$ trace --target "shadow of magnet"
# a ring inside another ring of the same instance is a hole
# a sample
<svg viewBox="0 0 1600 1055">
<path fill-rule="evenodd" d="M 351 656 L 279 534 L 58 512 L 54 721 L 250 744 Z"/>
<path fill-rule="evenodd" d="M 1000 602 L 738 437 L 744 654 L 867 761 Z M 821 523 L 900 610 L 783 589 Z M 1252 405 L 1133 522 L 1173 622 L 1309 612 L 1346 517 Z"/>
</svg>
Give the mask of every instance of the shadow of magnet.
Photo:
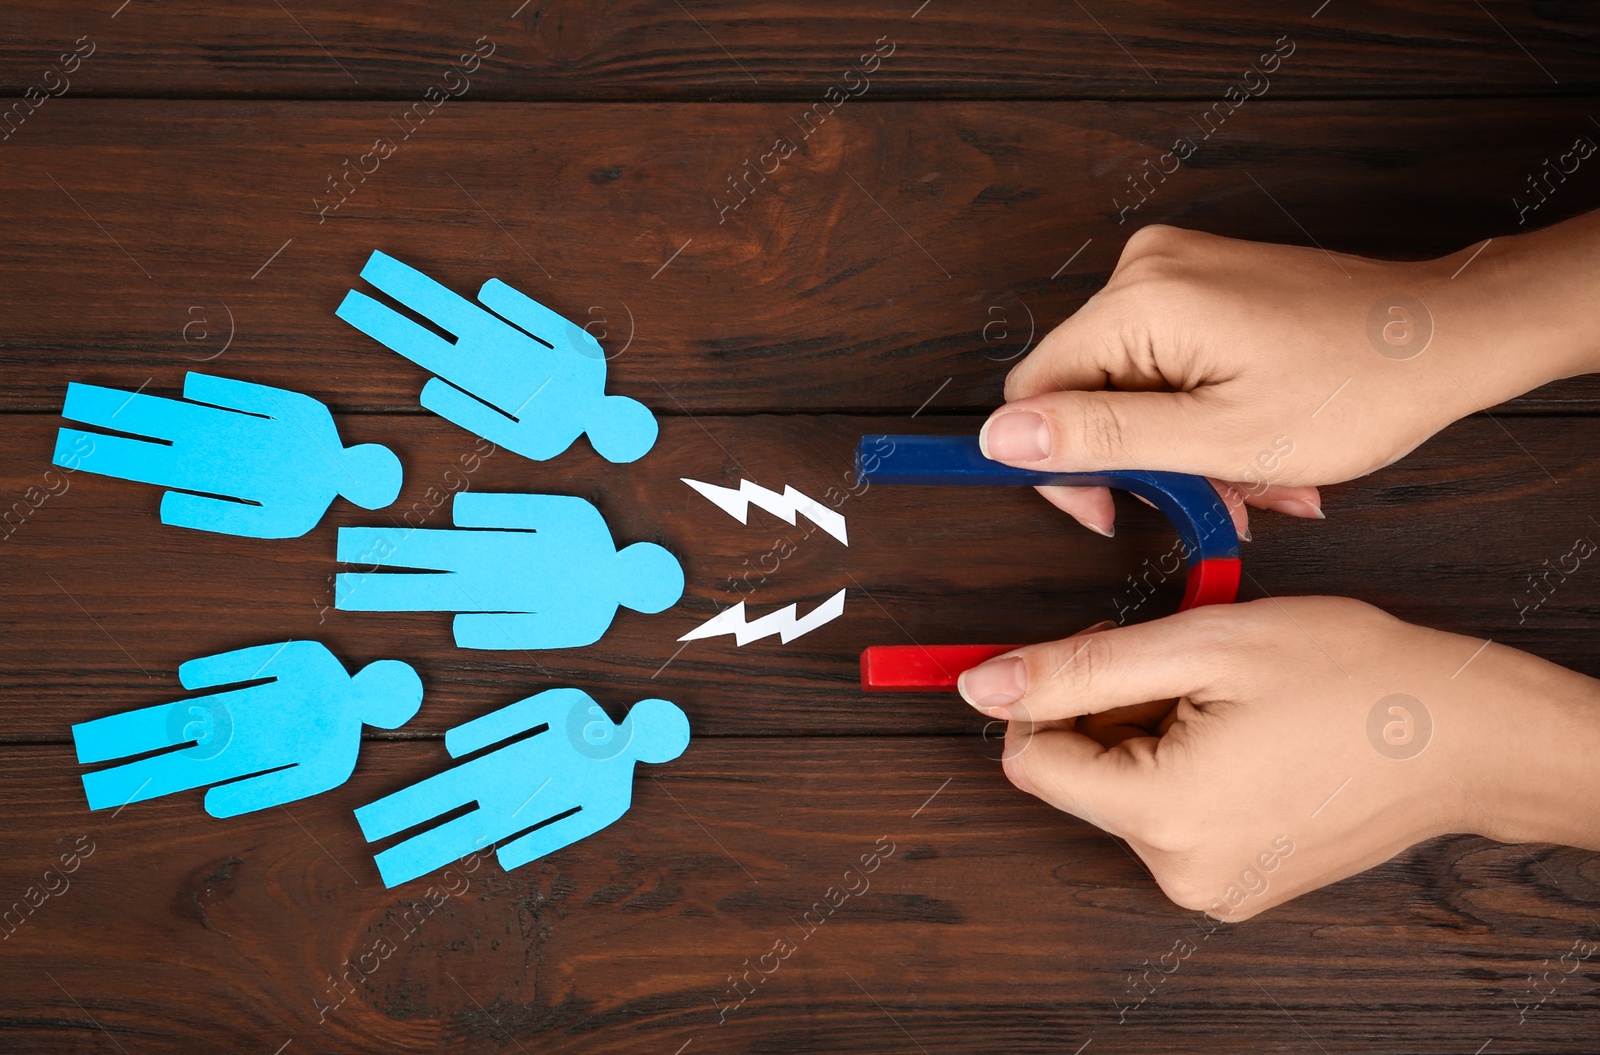
<svg viewBox="0 0 1600 1055">
<path fill-rule="evenodd" d="M 1173 523 L 1181 538 L 1188 567 L 1185 594 L 1179 610 L 1232 602 L 1236 598 L 1241 572 L 1239 543 L 1229 511 L 1211 483 L 1203 477 L 1172 472 L 1134 470 L 1078 473 L 1050 472 L 1016 468 L 983 457 L 976 436 L 867 435 L 859 443 L 856 455 L 857 477 L 874 485 L 1065 486 L 1101 486 L 1127 491 L 1149 501 Z M 954 690 L 960 672 L 1020 646 L 1014 645 L 947 645 L 871 646 L 861 653 L 861 686 L 866 691 Z"/>
</svg>

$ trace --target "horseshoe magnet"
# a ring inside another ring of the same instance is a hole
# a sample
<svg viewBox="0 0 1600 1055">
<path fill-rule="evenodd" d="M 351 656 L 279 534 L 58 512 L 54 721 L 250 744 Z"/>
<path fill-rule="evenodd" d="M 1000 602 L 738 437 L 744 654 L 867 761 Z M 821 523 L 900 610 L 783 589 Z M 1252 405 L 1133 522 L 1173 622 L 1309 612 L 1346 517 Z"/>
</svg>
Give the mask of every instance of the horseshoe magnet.
<svg viewBox="0 0 1600 1055">
<path fill-rule="evenodd" d="M 1107 487 L 1128 491 L 1150 502 L 1174 524 L 1181 538 L 1188 567 L 1185 594 L 1179 610 L 1234 601 L 1241 576 L 1239 544 L 1230 513 L 1211 483 L 1201 476 L 1162 471 L 1052 472 L 1012 467 L 983 457 L 976 436 L 867 435 L 859 443 L 856 455 L 857 477 L 878 485 L 1065 486 Z M 870 646 L 861 653 L 861 686 L 869 691 L 954 690 L 959 673 L 1019 646 L 1013 645 Z"/>
</svg>

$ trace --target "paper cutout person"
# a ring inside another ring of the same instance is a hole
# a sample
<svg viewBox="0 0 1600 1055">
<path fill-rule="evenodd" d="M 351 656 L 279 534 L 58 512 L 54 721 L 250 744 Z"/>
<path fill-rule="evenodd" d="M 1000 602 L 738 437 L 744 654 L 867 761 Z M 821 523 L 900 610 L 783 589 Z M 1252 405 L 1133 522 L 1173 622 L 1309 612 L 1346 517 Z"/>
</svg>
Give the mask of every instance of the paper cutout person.
<svg viewBox="0 0 1600 1055">
<path fill-rule="evenodd" d="M 480 307 L 413 268 L 375 250 L 360 274 L 367 282 L 453 337 L 447 339 L 358 290 L 350 291 L 335 313 L 343 320 L 435 375 L 422 389 L 420 404 L 455 424 L 516 453 L 537 461 L 560 455 L 585 431 L 598 454 L 612 462 L 634 462 L 654 445 L 659 428 L 649 409 L 632 398 L 604 395 L 607 361 L 599 343 L 590 333 L 496 278 L 488 280 L 479 290 Z"/>
<path fill-rule="evenodd" d="M 637 702 L 620 725 L 615 725 L 587 693 L 572 687 L 544 691 L 447 731 L 444 746 L 454 759 L 509 741 L 501 747 L 355 810 L 355 816 L 368 843 L 429 822 L 470 803 L 476 808 L 379 852 L 374 858 L 386 887 L 393 887 L 503 840 L 496 858 L 509 871 L 599 831 L 619 819 L 630 806 L 635 762 L 660 764 L 679 757 L 691 739 L 685 713 L 671 702 L 653 698 Z"/>
<path fill-rule="evenodd" d="M 371 565 L 372 571 L 341 573 L 336 578 L 335 607 L 348 611 L 449 611 L 459 613 L 452 623 L 457 646 L 478 649 L 539 649 L 592 645 L 605 633 L 620 605 L 645 613 L 661 612 L 680 599 L 685 584 L 682 568 L 669 551 L 652 543 L 634 543 L 618 551 L 600 511 L 582 498 L 558 495 L 464 492 L 453 497 L 454 529 L 342 528 L 338 532 L 337 560 Z M 385 568 L 415 569 L 401 572 L 378 570 Z"/>
<path fill-rule="evenodd" d="M 70 382 L 62 413 L 65 418 L 132 436 L 114 436 L 61 428 L 53 459 L 58 466 L 71 462 L 90 472 L 170 488 L 161 501 L 160 516 L 164 524 L 255 538 L 293 538 L 309 533 L 339 494 L 365 509 L 379 509 L 393 502 L 401 489 L 402 467 L 392 450 L 373 442 L 344 448 L 329 410 L 321 402 L 300 393 L 191 371 L 185 376 L 184 401 Z"/>
<path fill-rule="evenodd" d="M 293 641 L 256 646 L 187 661 L 178 670 L 180 684 L 189 690 L 267 681 L 210 695 L 142 708 L 72 726 L 79 764 L 103 762 L 169 748 L 178 749 L 83 775 L 90 810 L 110 808 L 209 785 L 204 806 L 213 817 L 228 817 L 290 802 L 332 789 L 347 780 L 355 767 L 363 725 L 395 729 L 417 714 L 424 691 L 414 668 L 397 660 L 374 661 L 352 676 L 326 647 L 315 641 Z"/>
</svg>

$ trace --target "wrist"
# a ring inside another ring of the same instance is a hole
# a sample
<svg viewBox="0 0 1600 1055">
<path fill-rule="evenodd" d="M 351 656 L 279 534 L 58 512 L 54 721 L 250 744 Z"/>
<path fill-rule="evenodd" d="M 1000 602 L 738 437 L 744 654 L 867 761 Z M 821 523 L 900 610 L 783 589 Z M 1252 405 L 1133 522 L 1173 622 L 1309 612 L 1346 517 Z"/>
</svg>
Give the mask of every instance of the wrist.
<svg viewBox="0 0 1600 1055">
<path fill-rule="evenodd" d="M 1544 230 L 1479 242 L 1427 264 L 1429 289 L 1433 292 L 1435 341 L 1441 354 L 1432 365 L 1444 376 L 1439 390 L 1454 401 L 1467 397 L 1464 414 L 1486 408 L 1561 378 L 1600 370 L 1600 330 L 1591 307 L 1600 293 L 1600 212 Z"/>
<path fill-rule="evenodd" d="M 1505 676 L 1488 678 L 1488 692 L 1476 702 L 1477 717 L 1467 721 L 1480 732 L 1474 759 L 1454 775 L 1461 799 L 1459 829 L 1504 842 L 1549 842 L 1600 850 L 1600 782 L 1594 775 L 1600 756 L 1600 682 L 1514 650 L 1493 646 L 1476 663 L 1486 663 L 1480 676 L 1492 675 L 1498 667 Z"/>
</svg>

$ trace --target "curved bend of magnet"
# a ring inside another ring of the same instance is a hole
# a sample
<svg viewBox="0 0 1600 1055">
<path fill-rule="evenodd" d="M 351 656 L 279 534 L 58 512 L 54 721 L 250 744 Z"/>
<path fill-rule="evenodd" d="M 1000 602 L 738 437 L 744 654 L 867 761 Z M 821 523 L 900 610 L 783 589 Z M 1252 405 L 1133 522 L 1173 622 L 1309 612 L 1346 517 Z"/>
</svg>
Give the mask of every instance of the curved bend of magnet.
<svg viewBox="0 0 1600 1055">
<path fill-rule="evenodd" d="M 1208 479 L 1175 472 L 1134 470 L 1076 473 L 1040 471 L 1013 467 L 985 458 L 973 436 L 869 435 L 862 437 L 855 456 L 858 480 L 890 485 L 1050 486 L 1107 487 L 1127 491 L 1149 501 L 1173 523 L 1182 541 L 1188 567 L 1185 595 L 1179 611 L 1210 604 L 1231 603 L 1236 597 L 1241 572 L 1239 543 L 1229 511 Z M 1012 649 L 1015 645 L 871 646 L 861 656 L 861 687 L 870 691 L 953 689 L 961 671 Z"/>
</svg>

